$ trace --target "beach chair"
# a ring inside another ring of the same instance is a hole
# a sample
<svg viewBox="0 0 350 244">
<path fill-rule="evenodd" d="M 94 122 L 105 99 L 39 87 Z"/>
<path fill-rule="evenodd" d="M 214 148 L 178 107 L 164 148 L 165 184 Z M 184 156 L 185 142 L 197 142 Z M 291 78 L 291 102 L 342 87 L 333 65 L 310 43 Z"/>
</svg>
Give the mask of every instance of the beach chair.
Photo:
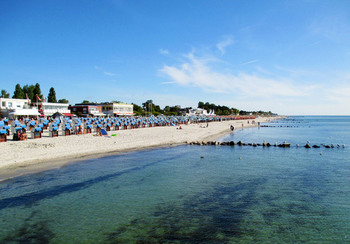
<svg viewBox="0 0 350 244">
<path fill-rule="evenodd" d="M 92 133 L 92 128 L 94 127 L 90 124 L 87 124 L 85 128 L 86 128 L 86 133 Z"/>
<path fill-rule="evenodd" d="M 8 123 L 5 123 L 5 121 L 0 121 L 0 130 L 5 130 L 8 137 L 10 134 L 10 129 L 11 129 L 9 125 L 8 127 Z"/>
<path fill-rule="evenodd" d="M 3 121 L 6 127 L 7 126 L 9 125 L 9 119 L 7 118 L 6 117 Z"/>
<path fill-rule="evenodd" d="M 21 124 L 18 120 L 14 120 L 11 125 L 11 130 L 13 135 L 13 139 L 14 141 L 25 140 L 27 139 L 27 136 L 26 132 L 27 128 L 25 124 Z"/>
<path fill-rule="evenodd" d="M 111 124 L 109 123 L 107 123 L 105 129 L 106 131 L 110 131 L 111 129 Z"/>
<path fill-rule="evenodd" d="M 36 127 L 36 121 L 34 120 L 32 120 L 27 123 L 29 131 L 30 130 L 31 130 Z"/>
<path fill-rule="evenodd" d="M 74 132 L 76 135 L 81 134 L 83 134 L 83 129 L 81 124 L 75 124 L 74 127 Z"/>
<path fill-rule="evenodd" d="M 63 136 L 67 136 L 71 135 L 71 128 L 72 130 L 70 123 L 66 123 L 64 126 L 63 131 Z"/>
<path fill-rule="evenodd" d="M 42 137 L 42 130 L 43 126 L 40 126 L 36 127 L 31 130 L 32 132 L 32 137 L 33 139 L 37 139 Z"/>
<path fill-rule="evenodd" d="M 96 134 L 100 134 L 101 133 L 102 125 L 100 124 L 95 124 L 95 128 Z"/>
<path fill-rule="evenodd" d="M 121 123 L 117 122 L 115 124 L 115 130 L 119 130 L 120 128 L 120 124 Z"/>
<path fill-rule="evenodd" d="M 49 127 L 49 133 L 51 137 L 58 137 L 58 135 L 59 125 L 57 124 L 50 124 Z"/>
<path fill-rule="evenodd" d="M 125 131 L 126 130 L 128 129 L 128 123 L 126 123 L 128 122 L 124 123 L 123 127 Z"/>
<path fill-rule="evenodd" d="M 6 142 L 7 140 L 7 131 L 3 129 L 0 129 L 0 142 Z"/>
<path fill-rule="evenodd" d="M 41 119 L 42 124 L 43 126 L 43 130 L 44 130 L 48 129 L 49 125 L 49 121 L 45 119 Z"/>
<path fill-rule="evenodd" d="M 26 140 L 27 138 L 26 130 L 25 130 L 21 127 L 15 127 L 13 130 L 13 140 L 15 141 L 19 141 Z"/>
</svg>

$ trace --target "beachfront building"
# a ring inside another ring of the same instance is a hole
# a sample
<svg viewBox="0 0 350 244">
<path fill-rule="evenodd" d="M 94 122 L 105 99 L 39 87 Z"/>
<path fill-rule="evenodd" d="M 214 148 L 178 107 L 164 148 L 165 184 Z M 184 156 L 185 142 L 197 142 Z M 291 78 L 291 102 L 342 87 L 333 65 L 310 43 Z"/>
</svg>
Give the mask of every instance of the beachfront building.
<svg viewBox="0 0 350 244">
<path fill-rule="evenodd" d="M 4 117 L 8 117 L 13 118 L 19 117 L 38 116 L 39 114 L 38 109 L 34 107 L 31 107 L 30 104 L 29 100 L 25 99 L 4 98 L 0 98 L 0 111 L 2 115 L 0 116 Z"/>
<path fill-rule="evenodd" d="M 69 104 L 61 103 L 54 103 L 42 102 L 38 102 L 40 103 L 35 103 L 34 106 L 38 108 L 38 110 L 42 117 L 43 116 L 51 116 L 57 112 L 62 114 L 66 116 L 73 116 L 71 113 L 71 112 L 68 107 L 69 107 Z"/>
<path fill-rule="evenodd" d="M 215 114 L 214 110 L 210 110 L 208 114 L 208 111 L 206 109 L 198 108 L 193 108 L 195 109 L 190 109 L 188 115 L 191 116 L 215 116 Z"/>
<path fill-rule="evenodd" d="M 69 107 L 70 111 L 80 117 L 92 117 L 101 116 L 105 116 L 105 115 L 102 111 L 102 107 L 101 105 L 91 104 L 86 104 L 82 103 L 80 104 L 76 104 Z"/>
<path fill-rule="evenodd" d="M 133 106 L 132 104 L 120 103 L 103 103 L 102 105 L 101 103 L 103 113 L 109 116 L 130 116 L 134 115 L 133 110 Z"/>
</svg>

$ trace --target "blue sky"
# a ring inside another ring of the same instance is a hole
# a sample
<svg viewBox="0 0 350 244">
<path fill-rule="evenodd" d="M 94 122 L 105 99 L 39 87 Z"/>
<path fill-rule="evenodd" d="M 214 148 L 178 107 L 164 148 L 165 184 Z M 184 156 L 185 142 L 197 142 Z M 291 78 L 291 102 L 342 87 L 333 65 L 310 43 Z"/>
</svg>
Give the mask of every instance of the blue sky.
<svg viewBox="0 0 350 244">
<path fill-rule="evenodd" d="M 199 101 L 225 105 L 243 110 L 259 110 L 272 111 L 281 114 L 340 114 L 350 115 L 350 0 L 257 1 L 241 0 L 230 1 L 168 0 L 126 1 L 116 0 L 95 1 L 83 0 L 61 0 L 23 1 L 0 1 L 0 89 L 5 89 L 12 94 L 17 83 L 22 85 L 40 83 L 43 94 L 47 96 L 50 87 L 54 87 L 58 98 L 67 98 L 72 104 L 86 100 L 98 102 L 116 100 L 140 105 L 149 98 L 162 107 L 176 105 L 196 107 Z"/>
</svg>

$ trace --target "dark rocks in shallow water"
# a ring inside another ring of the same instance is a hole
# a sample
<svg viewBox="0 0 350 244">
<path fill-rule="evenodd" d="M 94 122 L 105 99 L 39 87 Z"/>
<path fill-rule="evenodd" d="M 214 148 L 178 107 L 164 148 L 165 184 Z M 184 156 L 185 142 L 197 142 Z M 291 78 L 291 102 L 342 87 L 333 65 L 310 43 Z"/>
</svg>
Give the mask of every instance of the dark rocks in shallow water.
<svg viewBox="0 0 350 244">
<path fill-rule="evenodd" d="M 283 144 L 279 144 L 278 147 L 284 147 L 282 148 L 290 147 L 290 143 L 281 143 Z"/>
<path fill-rule="evenodd" d="M 242 146 L 249 146 L 256 147 L 260 146 L 265 147 L 269 147 L 271 146 L 283 148 L 290 148 L 291 143 L 286 143 L 286 142 L 279 144 L 277 144 L 277 142 L 273 145 L 264 141 L 262 144 L 258 143 L 243 143 L 241 140 L 236 143 L 233 141 L 220 142 L 216 141 L 187 141 L 186 143 L 190 145 L 204 145 L 202 146 L 210 145 L 214 145 L 233 146 L 237 145 Z M 327 145 L 323 144 L 317 145 L 312 145 L 311 146 L 309 142 L 307 142 L 304 147 L 307 148 L 319 148 L 323 146 L 323 147 L 328 148 L 338 148 L 342 147 L 345 148 L 345 145 L 333 144 Z M 297 149 L 299 146 L 299 144 L 296 144 Z"/>
</svg>

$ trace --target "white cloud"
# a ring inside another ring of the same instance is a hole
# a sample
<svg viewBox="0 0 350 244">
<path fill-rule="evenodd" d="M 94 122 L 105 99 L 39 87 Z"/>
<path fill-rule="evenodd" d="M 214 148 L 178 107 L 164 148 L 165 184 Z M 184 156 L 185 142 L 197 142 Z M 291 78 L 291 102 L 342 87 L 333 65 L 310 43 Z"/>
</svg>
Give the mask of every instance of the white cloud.
<svg viewBox="0 0 350 244">
<path fill-rule="evenodd" d="M 159 49 L 159 53 L 163 55 L 169 55 L 169 50 L 165 49 L 161 49 L 163 48 Z"/>
<path fill-rule="evenodd" d="M 221 53 L 221 55 L 225 54 L 226 50 L 226 47 L 234 43 L 234 41 L 232 37 L 226 37 L 226 39 L 220 42 L 216 45 L 217 48 L 217 50 L 218 48 Z"/>
<path fill-rule="evenodd" d="M 103 74 L 107 75 L 108 76 L 115 76 L 116 74 L 109 72 L 104 71 Z"/>
<path fill-rule="evenodd" d="M 103 74 L 107 76 L 116 76 L 116 74 L 114 73 L 105 71 L 102 67 L 96 65 L 93 67 L 97 70 L 101 71 L 102 73 Z"/>
<path fill-rule="evenodd" d="M 192 93 L 194 94 L 188 98 L 193 100 L 191 104 L 196 104 L 200 100 L 212 102 L 216 104 L 226 105 L 245 110 L 263 110 L 276 112 L 282 114 L 301 114 L 306 115 L 329 114 L 350 115 L 350 95 L 350 86 L 348 85 L 350 80 L 350 73 L 339 70 L 331 73 L 301 68 L 297 66 L 289 67 L 285 67 L 275 64 L 270 64 L 269 68 L 263 67 L 264 60 L 253 59 L 239 62 L 236 57 L 233 61 L 229 62 L 220 58 L 225 51 L 225 45 L 217 46 L 220 51 L 207 49 L 197 51 L 194 47 L 191 52 L 182 56 L 176 64 L 165 64 L 159 71 L 160 75 L 165 78 L 161 84 L 172 88 L 185 87 L 187 94 L 181 94 L 185 97 Z M 259 65 L 247 66 L 245 65 L 259 62 Z M 232 62 L 237 64 L 241 65 L 233 65 Z"/>
<path fill-rule="evenodd" d="M 164 65 L 160 72 L 167 77 L 170 78 L 170 83 L 174 83 L 183 86 L 189 86 L 198 87 L 208 92 L 228 94 L 233 94 L 238 96 L 255 97 L 284 96 L 290 96 L 295 97 L 306 96 L 311 91 L 313 87 L 306 87 L 293 85 L 291 81 L 285 78 L 276 78 L 255 74 L 250 74 L 242 72 L 236 73 L 225 73 L 215 70 L 212 66 L 213 62 L 218 63 L 212 60 L 198 58 L 192 53 L 184 56 L 188 59 L 176 66 Z"/>
<path fill-rule="evenodd" d="M 246 61 L 248 62 L 241 63 L 241 65 L 245 65 L 258 62 L 260 60 L 255 59 L 254 60 Z"/>
</svg>

